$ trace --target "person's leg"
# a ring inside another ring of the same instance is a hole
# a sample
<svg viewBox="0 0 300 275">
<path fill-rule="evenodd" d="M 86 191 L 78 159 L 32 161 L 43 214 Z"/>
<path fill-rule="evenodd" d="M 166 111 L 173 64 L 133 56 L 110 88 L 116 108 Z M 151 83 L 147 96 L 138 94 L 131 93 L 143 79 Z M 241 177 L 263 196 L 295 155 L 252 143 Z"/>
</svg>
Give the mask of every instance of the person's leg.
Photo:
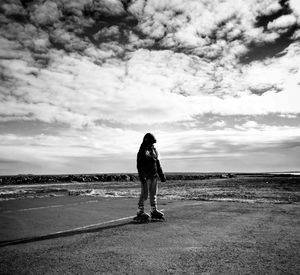
<svg viewBox="0 0 300 275">
<path fill-rule="evenodd" d="M 150 197 L 151 211 L 150 213 L 152 222 L 153 221 L 161 221 L 165 220 L 164 215 L 162 212 L 157 209 L 157 198 L 158 182 L 157 184 L 158 178 L 156 177 L 151 180 L 150 191 Z"/>
<path fill-rule="evenodd" d="M 148 189 L 149 181 L 148 179 L 145 181 L 141 182 L 141 191 L 138 204 L 138 210 L 144 212 L 144 201 L 147 200 L 148 196 Z"/>
<path fill-rule="evenodd" d="M 158 186 L 157 181 L 158 181 L 157 177 L 153 177 L 155 178 L 150 179 L 149 186 L 150 195 L 150 199 L 151 211 L 156 210 L 157 206 L 157 194 Z"/>
</svg>

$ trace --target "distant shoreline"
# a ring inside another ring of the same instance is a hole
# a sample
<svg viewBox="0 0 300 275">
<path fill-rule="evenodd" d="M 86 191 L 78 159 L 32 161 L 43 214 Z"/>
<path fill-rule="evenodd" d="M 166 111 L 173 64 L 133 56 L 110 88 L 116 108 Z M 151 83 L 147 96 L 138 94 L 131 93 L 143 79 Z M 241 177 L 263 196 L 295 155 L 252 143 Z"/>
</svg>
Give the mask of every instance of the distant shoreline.
<svg viewBox="0 0 300 275">
<path fill-rule="evenodd" d="M 11 185 L 45 184 L 53 184 L 79 182 L 79 183 L 98 182 L 139 182 L 139 177 L 137 173 L 110 173 L 102 174 L 96 173 L 98 174 L 76 174 L 54 175 L 38 175 L 28 174 L 24 175 L 0 176 L 0 186 Z M 181 181 L 192 180 L 225 179 L 235 178 L 240 176 L 257 177 L 288 177 L 292 176 L 296 177 L 300 176 L 300 172 L 282 172 L 260 173 L 166 173 L 167 180 L 173 181 L 179 180 Z"/>
<path fill-rule="evenodd" d="M 250 174 L 256 175 L 277 174 L 281 174 L 300 175 L 300 171 L 291 171 L 269 172 L 242 172 L 224 171 L 220 171 L 218 172 L 165 172 L 166 175 L 212 175 L 225 174 L 246 175 L 252 175 Z M 106 172 L 96 172 L 94 173 L 76 173 L 54 174 L 36 174 L 32 173 L 22 174 L 23 173 L 15 174 L 0 174 L 0 178 L 6 177 L 27 176 L 68 176 L 72 175 L 77 176 L 82 175 L 86 176 L 103 175 L 131 175 L 136 176 L 139 174 L 135 172 L 112 172 L 114 173 Z"/>
</svg>

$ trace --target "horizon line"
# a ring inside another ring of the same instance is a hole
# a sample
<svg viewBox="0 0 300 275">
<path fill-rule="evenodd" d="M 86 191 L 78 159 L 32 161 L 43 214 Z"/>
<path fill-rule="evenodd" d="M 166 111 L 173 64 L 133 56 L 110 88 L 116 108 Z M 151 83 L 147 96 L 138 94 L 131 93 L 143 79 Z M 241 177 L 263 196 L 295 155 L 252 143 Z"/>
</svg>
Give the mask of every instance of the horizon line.
<svg viewBox="0 0 300 275">
<path fill-rule="evenodd" d="M 300 170 L 294 170 L 290 171 L 265 171 L 249 172 L 243 171 L 239 172 L 235 171 L 236 172 L 230 171 L 219 171 L 199 172 L 180 171 L 174 172 L 176 171 L 170 172 L 163 172 L 166 174 L 225 174 L 223 173 L 232 174 L 275 174 L 273 173 L 279 174 L 300 173 Z M 105 174 L 112 175 L 116 175 L 131 174 L 135 175 L 139 173 L 135 172 L 96 172 L 94 173 L 76 173 L 56 174 L 52 173 L 48 174 L 25 173 L 11 174 L 1 174 L 0 172 L 0 177 L 11 176 L 54 176 L 75 175 L 107 175 Z"/>
</svg>

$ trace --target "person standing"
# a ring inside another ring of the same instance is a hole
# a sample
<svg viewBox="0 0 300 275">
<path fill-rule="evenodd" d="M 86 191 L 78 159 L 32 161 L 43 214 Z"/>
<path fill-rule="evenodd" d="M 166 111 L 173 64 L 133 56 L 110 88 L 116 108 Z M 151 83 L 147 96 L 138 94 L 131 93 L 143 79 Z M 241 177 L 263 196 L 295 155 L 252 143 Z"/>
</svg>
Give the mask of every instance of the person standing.
<svg viewBox="0 0 300 275">
<path fill-rule="evenodd" d="M 137 167 L 138 173 L 141 183 L 141 191 L 138 203 L 138 208 L 137 215 L 134 219 L 137 221 L 149 221 L 150 216 L 144 211 L 144 205 L 149 193 L 151 210 L 150 214 L 151 216 L 151 220 L 164 220 L 164 214 L 157 209 L 157 205 L 158 177 L 161 182 L 166 182 L 166 178 L 164 174 L 158 157 L 158 153 L 153 143 L 156 143 L 156 139 L 152 133 L 148 133 L 144 135 L 143 141 L 137 154 Z"/>
</svg>

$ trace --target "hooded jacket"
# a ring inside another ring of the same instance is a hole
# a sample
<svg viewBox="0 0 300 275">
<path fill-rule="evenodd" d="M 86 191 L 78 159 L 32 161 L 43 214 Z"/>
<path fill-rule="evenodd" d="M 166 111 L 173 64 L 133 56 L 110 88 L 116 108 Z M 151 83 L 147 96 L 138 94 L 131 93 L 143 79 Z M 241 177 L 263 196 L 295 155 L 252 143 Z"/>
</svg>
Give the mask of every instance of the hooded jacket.
<svg viewBox="0 0 300 275">
<path fill-rule="evenodd" d="M 137 155 L 137 169 L 140 178 L 142 182 L 144 179 L 151 178 L 158 176 L 162 182 L 165 182 L 166 180 L 158 158 L 158 153 L 153 144 L 157 141 L 156 140 L 153 134 L 149 133 L 147 133 L 144 137 L 144 138 Z"/>
</svg>

